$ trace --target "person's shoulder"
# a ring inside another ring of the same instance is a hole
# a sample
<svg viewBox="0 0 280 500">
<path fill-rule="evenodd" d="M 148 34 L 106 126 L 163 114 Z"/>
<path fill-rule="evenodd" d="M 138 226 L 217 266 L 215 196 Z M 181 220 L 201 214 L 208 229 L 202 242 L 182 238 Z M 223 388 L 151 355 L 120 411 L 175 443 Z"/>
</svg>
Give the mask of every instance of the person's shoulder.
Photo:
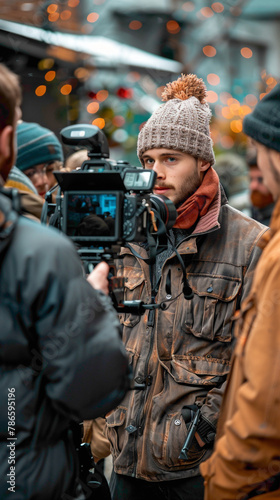
<svg viewBox="0 0 280 500">
<path fill-rule="evenodd" d="M 48 249 L 53 246 L 58 248 L 65 247 L 73 248 L 73 245 L 69 238 L 61 232 L 55 228 L 44 225 L 39 223 L 24 216 L 20 216 L 18 222 L 17 226 L 19 235 L 21 235 L 26 239 L 26 243 L 33 247 L 46 245 Z"/>
<path fill-rule="evenodd" d="M 247 214 L 242 212 L 229 204 L 225 204 L 224 206 L 223 204 L 223 211 L 227 213 L 227 217 L 233 221 L 234 219 L 235 223 L 235 227 L 242 226 L 250 228 L 255 231 L 258 232 L 264 232 L 270 229 L 269 228 L 269 227 L 258 221 L 254 219 Z"/>
</svg>

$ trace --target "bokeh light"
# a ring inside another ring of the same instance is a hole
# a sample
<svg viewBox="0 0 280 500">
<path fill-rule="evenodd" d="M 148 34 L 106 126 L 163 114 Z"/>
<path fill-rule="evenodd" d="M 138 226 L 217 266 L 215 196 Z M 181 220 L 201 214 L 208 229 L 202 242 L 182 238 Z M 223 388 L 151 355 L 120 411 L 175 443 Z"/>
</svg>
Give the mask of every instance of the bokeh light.
<svg viewBox="0 0 280 500">
<path fill-rule="evenodd" d="M 48 71 L 45 75 L 45 80 L 49 82 L 54 80 L 56 76 L 56 72 L 54 71 Z"/>
<path fill-rule="evenodd" d="M 68 6 L 72 8 L 74 8 L 78 6 L 80 2 L 80 0 L 68 0 Z"/>
<path fill-rule="evenodd" d="M 209 18 L 213 16 L 214 14 L 211 8 L 209 7 L 204 7 L 200 9 L 200 12 L 204 17 Z"/>
<path fill-rule="evenodd" d="M 47 8 L 47 10 L 48 14 L 52 14 L 56 12 L 58 8 L 58 5 L 56 4 L 50 4 Z"/>
<path fill-rule="evenodd" d="M 274 88 L 277 83 L 277 80 L 276 79 L 272 77 L 268 77 L 266 81 L 266 83 L 269 88 L 268 90 L 272 90 L 272 88 Z"/>
<path fill-rule="evenodd" d="M 208 57 L 213 57 L 215 56 L 217 51 L 216 50 L 213 46 L 209 45 L 205 46 L 204 46 L 202 50 L 203 50 L 204 55 L 206 55 Z"/>
<path fill-rule="evenodd" d="M 182 9 L 187 12 L 190 12 L 194 10 L 195 6 L 193 2 L 192 1 L 188 1 L 183 4 L 182 5 Z"/>
<path fill-rule="evenodd" d="M 96 119 L 92 121 L 92 125 L 94 125 L 100 128 L 101 129 L 103 129 L 105 125 L 105 120 L 102 118 L 96 118 Z"/>
<path fill-rule="evenodd" d="M 87 109 L 88 113 L 93 114 L 95 114 L 99 109 L 99 104 L 96 102 L 92 102 L 88 104 Z"/>
<path fill-rule="evenodd" d="M 252 94 L 248 94 L 245 98 L 245 101 L 248 106 L 252 106 L 253 107 L 257 104 L 258 100 L 256 96 Z"/>
<path fill-rule="evenodd" d="M 177 21 L 173 20 L 171 20 L 166 23 L 166 28 L 169 33 L 174 34 L 178 33 L 180 30 L 181 29 Z"/>
<path fill-rule="evenodd" d="M 207 91 L 206 101 L 209 103 L 213 103 L 217 102 L 218 98 L 218 97 L 217 93 L 211 90 Z"/>
<path fill-rule="evenodd" d="M 46 58 L 39 61 L 38 66 L 39 70 L 48 70 L 52 68 L 55 62 L 54 59 L 50 58 Z"/>
<path fill-rule="evenodd" d="M 99 91 L 98 91 L 96 95 L 96 99 L 101 102 L 105 101 L 108 97 L 109 93 L 107 90 L 101 90 Z"/>
<path fill-rule="evenodd" d="M 239 102 L 237 103 L 233 102 L 235 103 L 230 104 L 229 108 L 232 114 L 235 115 L 239 114 L 240 107 L 240 103 Z"/>
<path fill-rule="evenodd" d="M 224 7 L 222 3 L 218 2 L 214 2 L 211 6 L 212 10 L 217 13 L 220 13 L 224 11 Z"/>
<path fill-rule="evenodd" d="M 88 69 L 81 67 L 79 67 L 75 69 L 74 74 L 76 78 L 83 81 L 87 80 L 90 76 L 90 71 Z"/>
<path fill-rule="evenodd" d="M 48 19 L 51 22 L 56 22 L 59 18 L 59 13 L 57 12 L 56 12 L 49 14 Z"/>
<path fill-rule="evenodd" d="M 125 119 L 124 117 L 120 115 L 116 115 L 112 120 L 112 124 L 116 127 L 122 127 L 125 123 Z"/>
<path fill-rule="evenodd" d="M 60 91 L 62 95 L 69 95 L 71 93 L 72 89 L 72 85 L 68 84 L 66 84 L 61 87 Z"/>
<path fill-rule="evenodd" d="M 39 97 L 43 96 L 46 92 L 47 89 L 45 85 L 42 85 L 38 86 L 35 90 L 35 94 Z"/>
<path fill-rule="evenodd" d="M 243 127 L 242 122 L 242 120 L 233 120 L 232 122 L 231 120 L 230 126 L 231 130 L 235 133 L 239 133 L 242 132 Z"/>
<path fill-rule="evenodd" d="M 247 115 L 251 113 L 252 111 L 252 109 L 247 105 L 243 105 L 241 106 L 240 106 L 239 110 L 239 114 L 241 117 L 242 118 Z"/>
<path fill-rule="evenodd" d="M 223 117 L 227 119 L 229 119 L 233 118 L 234 115 L 233 114 L 229 107 L 223 107 L 221 111 Z"/>
<path fill-rule="evenodd" d="M 61 20 L 65 21 L 70 19 L 71 15 L 72 17 L 72 12 L 68 10 L 65 10 L 61 12 L 60 16 Z"/>
<path fill-rule="evenodd" d="M 142 28 L 142 24 L 141 22 L 137 20 L 134 20 L 129 23 L 129 28 L 132 30 L 138 30 Z"/>
<path fill-rule="evenodd" d="M 90 13 L 87 17 L 87 21 L 91 23 L 92 23 L 96 22 L 99 18 L 99 14 L 95 12 Z"/>
<path fill-rule="evenodd" d="M 253 53 L 251 49 L 247 47 L 243 47 L 240 52 L 241 52 L 241 54 L 244 58 L 248 58 L 247 59 L 252 57 Z"/>
<path fill-rule="evenodd" d="M 207 80 L 209 84 L 215 86 L 219 84 L 220 82 L 220 77 L 217 75 L 213 73 L 211 73 L 207 75 Z"/>
</svg>

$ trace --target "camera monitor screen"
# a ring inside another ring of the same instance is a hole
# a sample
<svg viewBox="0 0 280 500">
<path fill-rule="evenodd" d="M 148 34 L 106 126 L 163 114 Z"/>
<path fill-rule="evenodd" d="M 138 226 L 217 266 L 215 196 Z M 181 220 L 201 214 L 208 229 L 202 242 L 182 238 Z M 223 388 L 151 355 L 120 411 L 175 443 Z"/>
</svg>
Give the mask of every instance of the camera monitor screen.
<svg viewBox="0 0 280 500">
<path fill-rule="evenodd" d="M 64 197 L 64 215 L 63 220 L 64 226 L 63 231 L 72 239 L 81 243 L 86 242 L 117 241 L 119 236 L 119 224 L 117 215 L 119 211 L 119 204 L 120 194 L 117 192 L 90 192 L 66 191 Z"/>
</svg>

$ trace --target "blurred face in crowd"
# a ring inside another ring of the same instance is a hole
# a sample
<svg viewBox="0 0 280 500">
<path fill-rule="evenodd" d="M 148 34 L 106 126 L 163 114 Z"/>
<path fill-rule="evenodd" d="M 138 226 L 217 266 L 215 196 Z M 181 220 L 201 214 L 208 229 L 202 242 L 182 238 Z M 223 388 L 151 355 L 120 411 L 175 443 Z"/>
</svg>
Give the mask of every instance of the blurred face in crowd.
<svg viewBox="0 0 280 500">
<path fill-rule="evenodd" d="M 280 153 L 273 149 L 268 148 L 260 143 L 256 142 L 254 144 L 257 150 L 257 160 L 258 166 L 262 173 L 263 177 L 263 183 L 271 193 L 274 201 L 278 199 L 280 195 Z"/>
<path fill-rule="evenodd" d="M 40 164 L 24 170 L 24 174 L 29 178 L 34 185 L 37 191 L 40 196 L 44 197 L 46 193 L 48 190 L 48 180 L 46 172 L 49 165 L 50 164 L 43 163 L 45 164 Z"/>
<path fill-rule="evenodd" d="M 57 184 L 57 181 L 53 173 L 54 171 L 58 171 L 62 170 L 63 166 L 61 162 L 59 161 L 55 161 L 52 163 L 48 164 L 47 169 L 46 167 L 46 172 L 48 183 L 48 189 L 50 189 Z"/>
<path fill-rule="evenodd" d="M 263 175 L 260 169 L 256 166 L 250 166 L 249 173 L 250 186 L 249 184 L 250 192 L 250 198 L 253 206 L 261 209 L 273 203 L 273 199 L 272 195 L 264 183 Z"/>
<path fill-rule="evenodd" d="M 201 184 L 204 172 L 207 170 L 210 164 L 202 160 L 197 159 L 186 153 L 170 149 L 160 148 L 147 150 L 142 157 L 145 169 L 150 169 L 155 171 L 157 175 L 157 179 L 153 190 L 154 194 L 161 194 L 169 198 L 176 206 L 183 202 L 195 192 Z"/>
<path fill-rule="evenodd" d="M 24 172 L 34 185 L 37 191 L 40 196 L 44 197 L 47 191 L 57 183 L 57 182 L 53 174 L 53 171 L 60 170 L 62 166 L 60 162 L 56 161 L 55 162 L 40 164 L 30 168 L 24 170 Z"/>
</svg>

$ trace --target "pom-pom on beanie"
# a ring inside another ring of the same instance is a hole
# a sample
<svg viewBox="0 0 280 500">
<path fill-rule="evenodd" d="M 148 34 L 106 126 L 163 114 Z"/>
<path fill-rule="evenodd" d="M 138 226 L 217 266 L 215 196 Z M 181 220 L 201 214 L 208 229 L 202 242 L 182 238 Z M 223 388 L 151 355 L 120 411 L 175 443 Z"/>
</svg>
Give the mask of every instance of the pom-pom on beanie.
<svg viewBox="0 0 280 500">
<path fill-rule="evenodd" d="M 243 132 L 256 141 L 270 148 L 280 152 L 280 84 L 277 84 L 273 89 L 258 102 L 253 112 L 245 117 L 243 121 Z"/>
<path fill-rule="evenodd" d="M 215 160 L 210 134 L 209 125 L 211 117 L 211 111 L 206 100 L 206 87 L 203 80 L 192 74 L 186 75 L 182 75 L 177 80 L 167 84 L 162 94 L 162 100 L 167 102 L 159 107 L 152 115 L 141 130 L 138 137 L 137 152 L 139 158 L 142 164 L 142 157 L 144 152 L 150 149 L 161 148 L 173 149 L 187 153 L 197 158 L 203 159 L 213 165 Z"/>
<path fill-rule="evenodd" d="M 16 136 L 17 140 L 17 153 L 16 166 L 22 171 L 44 163 L 50 163 L 58 160 L 63 162 L 63 152 L 61 144 L 55 134 L 50 130 L 41 126 L 38 123 L 22 122 L 17 126 Z"/>
</svg>

